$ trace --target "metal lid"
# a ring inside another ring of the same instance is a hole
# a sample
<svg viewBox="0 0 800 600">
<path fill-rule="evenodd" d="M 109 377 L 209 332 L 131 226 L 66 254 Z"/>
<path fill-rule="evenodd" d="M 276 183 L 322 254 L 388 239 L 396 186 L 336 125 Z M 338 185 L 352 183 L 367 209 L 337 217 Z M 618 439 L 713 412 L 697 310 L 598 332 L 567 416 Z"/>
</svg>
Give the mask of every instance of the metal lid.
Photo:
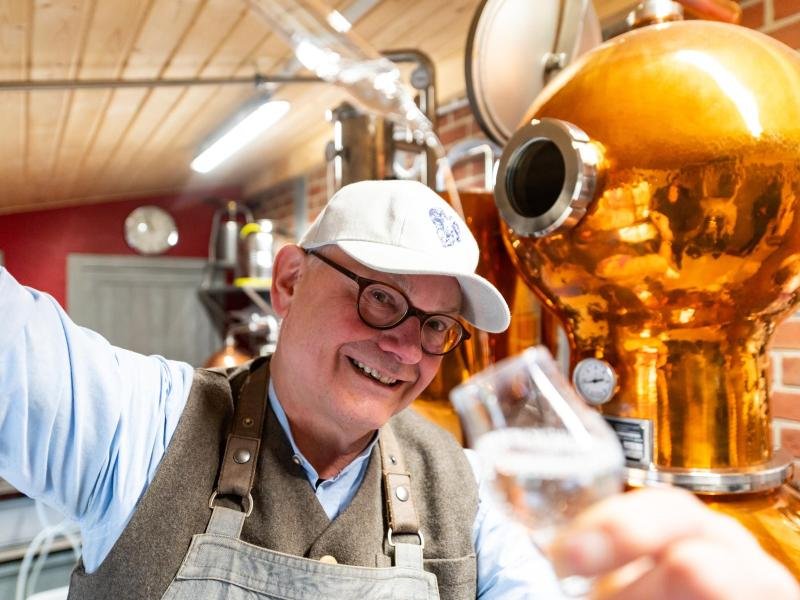
<svg viewBox="0 0 800 600">
<path fill-rule="evenodd" d="M 627 468 L 627 480 L 630 485 L 635 487 L 664 484 L 669 484 L 684 488 L 696 493 L 714 495 L 725 494 L 749 493 L 769 490 L 779 487 L 791 476 L 793 467 L 792 456 L 785 449 L 777 449 L 770 461 L 758 466 L 745 469 L 682 469 L 672 468 L 668 469 L 656 468 L 645 469 L 632 467 Z"/>
<path fill-rule="evenodd" d="M 484 0 L 477 10 L 468 36 L 465 60 L 467 94 L 478 122 L 486 135 L 501 146 L 509 139 L 522 120 L 530 104 L 543 88 L 551 76 L 571 62 L 579 55 L 600 44 L 602 40 L 600 24 L 590 0 Z"/>
</svg>

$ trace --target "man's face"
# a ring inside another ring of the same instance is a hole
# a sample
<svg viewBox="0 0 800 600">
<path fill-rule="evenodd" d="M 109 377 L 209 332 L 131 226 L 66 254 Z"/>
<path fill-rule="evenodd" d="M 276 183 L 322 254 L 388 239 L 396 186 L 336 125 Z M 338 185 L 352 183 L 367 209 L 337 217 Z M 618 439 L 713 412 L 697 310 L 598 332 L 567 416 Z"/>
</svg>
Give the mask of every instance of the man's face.
<svg viewBox="0 0 800 600">
<path fill-rule="evenodd" d="M 274 363 L 281 371 L 273 373 L 279 397 L 296 422 L 328 428 L 335 427 L 344 436 L 362 436 L 378 428 L 417 397 L 433 378 L 441 362 L 441 357 L 423 353 L 420 344 L 420 323 L 416 317 L 409 318 L 394 329 L 378 330 L 364 324 L 357 313 L 358 284 L 346 276 L 296 247 L 286 247 L 278 258 L 274 274 L 273 303 L 283 321 Z M 386 274 L 370 270 L 334 246 L 321 249 L 325 255 L 358 275 L 390 284 L 404 292 L 414 306 L 426 312 L 437 312 L 457 316 L 461 303 L 460 287 L 453 277 L 420 275 L 408 276 Z M 282 286 L 282 275 L 288 272 L 297 272 L 291 286 Z"/>
</svg>

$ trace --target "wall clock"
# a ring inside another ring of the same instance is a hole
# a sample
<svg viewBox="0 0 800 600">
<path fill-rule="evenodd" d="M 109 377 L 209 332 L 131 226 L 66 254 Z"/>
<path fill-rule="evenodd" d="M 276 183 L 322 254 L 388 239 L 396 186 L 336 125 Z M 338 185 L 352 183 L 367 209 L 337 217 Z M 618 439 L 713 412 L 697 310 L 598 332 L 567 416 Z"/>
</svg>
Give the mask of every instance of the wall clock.
<svg viewBox="0 0 800 600">
<path fill-rule="evenodd" d="M 145 255 L 153 255 L 160 254 L 177 244 L 179 236 L 175 221 L 167 211 L 157 206 L 151 205 L 144 205 L 133 210 L 126 218 L 124 228 L 126 242 L 134 250 Z"/>
</svg>

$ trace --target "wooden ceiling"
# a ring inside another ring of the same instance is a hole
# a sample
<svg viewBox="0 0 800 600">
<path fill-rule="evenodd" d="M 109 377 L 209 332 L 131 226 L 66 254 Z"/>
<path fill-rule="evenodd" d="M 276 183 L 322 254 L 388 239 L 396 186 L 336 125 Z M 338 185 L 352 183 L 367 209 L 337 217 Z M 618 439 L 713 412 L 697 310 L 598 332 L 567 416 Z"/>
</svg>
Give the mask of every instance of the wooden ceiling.
<svg viewBox="0 0 800 600">
<path fill-rule="evenodd" d="M 293 108 L 283 120 L 225 165 L 204 176 L 193 173 L 188 165 L 202 144 L 257 91 L 250 85 L 33 90 L 0 90 L 0 157 L 0 213 L 5 213 L 234 184 L 252 192 L 322 162 L 324 144 L 331 136 L 330 125 L 324 121 L 324 113 L 347 97 L 331 85 L 316 83 L 293 83 L 282 86 L 275 96 L 290 100 Z M 188 79 L 217 78 L 281 73 L 293 58 L 287 45 L 241 0 L 0 0 L 0 77 L 1 81 Z M 469 26 L 480 0 L 326 0 L 327 4 L 345 14 L 357 14 L 353 29 L 379 51 L 412 47 L 428 54 L 436 65 L 439 103 L 464 97 L 463 56 Z M 594 1 L 602 20 L 636 4 L 628 0 Z"/>
</svg>

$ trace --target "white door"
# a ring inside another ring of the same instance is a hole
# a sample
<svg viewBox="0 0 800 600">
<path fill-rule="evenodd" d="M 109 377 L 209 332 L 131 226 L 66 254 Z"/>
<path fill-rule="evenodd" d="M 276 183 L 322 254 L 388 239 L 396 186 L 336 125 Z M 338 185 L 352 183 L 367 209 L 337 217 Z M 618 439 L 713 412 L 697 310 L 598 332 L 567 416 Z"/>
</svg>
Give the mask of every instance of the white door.
<svg viewBox="0 0 800 600">
<path fill-rule="evenodd" d="M 222 344 L 199 300 L 198 293 L 206 260 L 193 258 L 139 257 L 104 255 L 70 254 L 68 258 L 67 303 L 68 312 L 75 322 L 100 333 L 114 345 L 145 354 L 157 354 L 199 366 Z"/>
</svg>

